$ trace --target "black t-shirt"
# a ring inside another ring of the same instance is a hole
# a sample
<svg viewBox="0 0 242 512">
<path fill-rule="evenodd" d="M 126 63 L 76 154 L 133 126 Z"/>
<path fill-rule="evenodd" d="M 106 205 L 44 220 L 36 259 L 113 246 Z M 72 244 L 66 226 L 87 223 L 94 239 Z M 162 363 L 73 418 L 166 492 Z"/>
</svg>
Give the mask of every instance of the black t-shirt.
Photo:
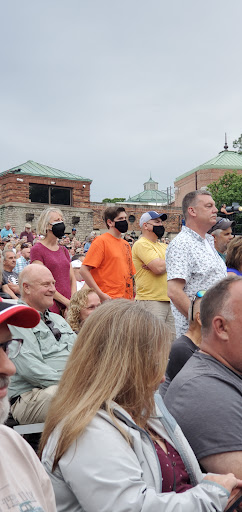
<svg viewBox="0 0 242 512">
<path fill-rule="evenodd" d="M 182 335 L 177 339 L 173 342 L 169 357 L 169 360 L 166 372 L 170 380 L 173 380 L 174 378 L 188 360 L 198 348 L 192 341 L 188 336 Z"/>
</svg>

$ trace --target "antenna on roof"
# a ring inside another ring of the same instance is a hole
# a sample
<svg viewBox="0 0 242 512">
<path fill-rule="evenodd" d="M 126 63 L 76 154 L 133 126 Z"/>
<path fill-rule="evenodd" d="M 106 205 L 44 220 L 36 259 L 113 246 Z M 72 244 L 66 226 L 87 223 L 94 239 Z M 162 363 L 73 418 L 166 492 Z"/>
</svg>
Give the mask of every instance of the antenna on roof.
<svg viewBox="0 0 242 512">
<path fill-rule="evenodd" d="M 227 135 L 225 132 L 225 141 L 224 150 L 227 151 L 228 149 L 227 139 Z"/>
</svg>

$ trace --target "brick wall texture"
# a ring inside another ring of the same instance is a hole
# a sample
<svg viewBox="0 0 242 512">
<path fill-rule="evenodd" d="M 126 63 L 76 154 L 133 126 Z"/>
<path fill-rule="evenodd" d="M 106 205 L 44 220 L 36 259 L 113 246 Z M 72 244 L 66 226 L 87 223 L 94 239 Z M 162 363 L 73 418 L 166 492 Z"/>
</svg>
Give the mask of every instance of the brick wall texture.
<svg viewBox="0 0 242 512">
<path fill-rule="evenodd" d="M 213 182 L 216 181 L 224 175 L 224 173 L 228 171 L 228 169 L 201 169 L 195 172 L 174 183 L 175 188 L 178 189 L 175 196 L 175 207 L 181 207 L 182 201 L 184 196 L 188 193 L 194 190 L 204 187 Z M 242 170 L 237 170 L 238 174 L 242 174 Z"/>
<path fill-rule="evenodd" d="M 16 228 L 18 234 L 24 229 L 27 214 L 32 214 L 34 218 L 30 222 L 33 228 L 36 228 L 39 215 L 48 205 L 30 202 L 29 195 L 29 184 L 32 183 L 50 185 L 54 178 L 37 177 L 22 175 L 19 176 L 23 181 L 18 180 L 16 174 L 0 176 L 0 227 L 3 227 L 7 220 Z M 80 239 L 84 239 L 94 229 L 101 233 L 105 232 L 106 228 L 103 218 L 104 209 L 115 204 L 90 202 L 90 182 L 61 179 L 55 178 L 55 186 L 67 187 L 72 189 L 72 206 L 60 206 L 64 216 L 67 232 L 71 232 L 71 228 L 75 226 L 77 231 L 77 235 Z M 127 213 L 127 217 L 134 216 L 134 222 L 129 222 L 129 232 L 135 231 L 136 235 L 140 234 L 139 220 L 144 211 L 155 210 L 167 213 L 168 219 L 164 224 L 167 234 L 175 234 L 180 231 L 181 221 L 181 208 L 175 208 L 173 205 L 168 208 L 162 208 L 157 205 L 119 205 L 117 206 L 124 206 Z M 73 216 L 80 217 L 80 221 L 74 225 L 72 219 Z"/>
</svg>

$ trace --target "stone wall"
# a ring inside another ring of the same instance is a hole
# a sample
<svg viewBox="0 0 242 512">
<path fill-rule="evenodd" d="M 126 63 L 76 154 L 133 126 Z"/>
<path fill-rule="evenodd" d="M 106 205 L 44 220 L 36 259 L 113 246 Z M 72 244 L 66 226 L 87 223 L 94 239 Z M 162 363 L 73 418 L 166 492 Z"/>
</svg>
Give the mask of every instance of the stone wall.
<svg viewBox="0 0 242 512">
<path fill-rule="evenodd" d="M 103 233 L 107 230 L 103 219 L 103 213 L 108 206 L 114 206 L 114 204 L 93 203 L 89 203 L 90 208 L 75 208 L 67 206 L 59 206 L 63 213 L 66 226 L 66 232 L 71 232 L 71 228 L 75 227 L 77 231 L 77 236 L 80 240 L 84 240 L 87 235 L 94 229 L 99 233 Z M 8 221 L 15 227 L 18 234 L 23 230 L 26 222 L 30 223 L 32 228 L 36 228 L 37 222 L 40 214 L 46 206 L 38 204 L 26 204 L 13 202 L 4 205 L 0 205 L 0 228 Z M 164 223 L 165 229 L 167 234 L 177 234 L 180 230 L 182 216 L 180 208 L 170 207 L 172 208 L 166 208 L 153 205 L 124 205 L 128 219 L 128 221 L 131 215 L 135 218 L 134 222 L 129 222 L 129 228 L 128 232 L 135 231 L 137 236 L 140 234 L 139 219 L 144 212 L 153 209 L 167 213 L 168 219 Z M 28 214 L 33 216 L 33 220 L 29 220 Z M 116 206 L 122 206 L 117 204 Z M 78 216 L 80 220 L 78 222 Z"/>
<path fill-rule="evenodd" d="M 37 222 L 40 214 L 45 207 L 44 205 L 13 203 L 8 203 L 4 205 L 0 205 L 0 227 L 3 227 L 8 220 L 13 228 L 15 226 L 17 234 L 24 230 L 25 223 L 28 222 L 31 224 L 32 228 L 36 228 Z M 82 239 L 93 230 L 93 211 L 89 208 L 75 208 L 67 206 L 60 206 L 60 208 L 63 213 L 66 226 L 66 232 L 70 233 L 72 227 L 76 227 L 77 233 L 77 237 Z M 73 221 L 73 217 L 79 217 L 80 221 L 76 225 Z M 26 220 L 26 215 L 31 214 L 34 216 L 32 220 Z"/>
</svg>

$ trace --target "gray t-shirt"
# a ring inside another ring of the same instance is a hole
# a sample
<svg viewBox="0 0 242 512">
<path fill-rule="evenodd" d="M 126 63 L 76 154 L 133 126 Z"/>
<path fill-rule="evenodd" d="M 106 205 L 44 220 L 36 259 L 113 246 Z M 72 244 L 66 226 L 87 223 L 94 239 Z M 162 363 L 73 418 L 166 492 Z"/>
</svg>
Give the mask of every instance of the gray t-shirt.
<svg viewBox="0 0 242 512">
<path fill-rule="evenodd" d="M 164 401 L 169 411 L 175 418 L 182 429 L 185 436 L 188 440 L 198 460 L 206 456 L 225 452 L 242 450 L 242 404 L 241 400 L 242 390 L 242 378 L 237 374 L 209 355 L 199 352 L 195 352 L 171 383 L 164 397 Z"/>
</svg>

